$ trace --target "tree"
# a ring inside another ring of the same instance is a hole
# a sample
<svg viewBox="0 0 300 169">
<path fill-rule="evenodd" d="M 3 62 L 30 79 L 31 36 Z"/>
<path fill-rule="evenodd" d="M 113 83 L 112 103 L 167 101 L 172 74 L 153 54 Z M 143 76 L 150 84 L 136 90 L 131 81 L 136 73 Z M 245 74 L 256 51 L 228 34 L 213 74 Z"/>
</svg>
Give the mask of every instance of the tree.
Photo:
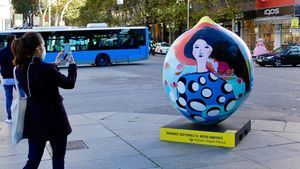
<svg viewBox="0 0 300 169">
<path fill-rule="evenodd" d="M 48 0 L 39 0 L 38 2 L 38 6 L 40 18 L 42 18 L 42 24 L 40 25 L 45 26 L 45 22 L 46 16 L 48 9 Z"/>
<path fill-rule="evenodd" d="M 55 3 L 52 3 L 52 13 L 54 13 L 54 26 L 63 25 L 66 19 L 69 23 L 68 24 L 72 25 L 75 20 L 75 19 L 79 17 L 79 11 L 81 7 L 85 5 L 86 1 L 87 0 L 56 0 Z M 73 22 L 70 22 L 71 21 Z"/>
<path fill-rule="evenodd" d="M 87 0 L 73 0 L 69 5 L 64 8 L 65 9 L 64 13 L 62 12 L 60 16 L 60 21 L 66 20 L 65 21 L 68 26 L 69 25 L 77 25 L 77 20 L 80 16 L 80 9 L 85 5 L 86 1 Z"/>
<path fill-rule="evenodd" d="M 187 0 L 124 0 L 124 5 L 117 5 L 116 0 L 86 0 L 86 4 L 80 9 L 80 16 L 77 20 L 77 23 L 81 25 L 85 25 L 92 22 L 104 22 L 111 26 L 148 25 L 153 37 L 156 41 L 169 39 L 170 42 L 175 39 L 175 35 L 180 34 L 185 31 L 187 16 Z M 239 11 L 238 5 L 239 0 L 227 0 L 223 1 L 217 0 L 190 0 L 192 7 L 190 11 L 190 25 L 195 25 L 201 17 L 207 15 L 217 22 L 222 20 L 229 20 L 234 19 L 235 14 Z M 158 32 L 154 30 L 162 30 L 162 39 L 158 39 Z M 169 37 L 165 36 L 168 32 Z"/>
<path fill-rule="evenodd" d="M 104 0 L 106 1 L 100 0 L 87 0 L 85 6 L 83 6 L 80 10 L 80 18 L 78 18 L 78 23 L 80 23 L 82 25 L 87 25 L 88 23 L 103 22 L 107 23 L 108 25 L 113 26 L 117 24 L 119 22 L 115 20 L 111 11 L 112 11 L 112 6 L 116 3 L 115 0 Z"/>
<path fill-rule="evenodd" d="M 33 24 L 33 16 L 38 13 L 38 0 L 12 0 L 12 2 L 11 2 L 15 11 L 15 13 L 18 13 L 23 14 L 24 22 L 26 23 L 28 20 L 28 26 L 32 26 Z"/>
<path fill-rule="evenodd" d="M 166 25 L 166 28 L 168 28 L 169 36 L 169 43 L 171 43 L 175 38 L 175 33 L 177 30 L 179 35 L 180 34 L 185 30 L 183 30 L 185 25 L 186 17 L 186 3 L 183 1 L 177 1 L 175 4 L 173 0 L 165 0 L 164 2 L 163 0 L 158 11 L 159 18 L 159 22 L 162 23 L 163 27 L 164 30 Z"/>
</svg>

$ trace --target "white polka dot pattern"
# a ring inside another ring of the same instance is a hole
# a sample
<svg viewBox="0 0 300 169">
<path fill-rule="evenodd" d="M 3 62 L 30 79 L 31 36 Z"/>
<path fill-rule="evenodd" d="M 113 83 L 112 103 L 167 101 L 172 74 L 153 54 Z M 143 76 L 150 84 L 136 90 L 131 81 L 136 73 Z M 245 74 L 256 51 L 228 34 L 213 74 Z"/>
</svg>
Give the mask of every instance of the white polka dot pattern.
<svg viewBox="0 0 300 169">
<path fill-rule="evenodd" d="M 179 81 L 178 83 L 178 87 L 176 88 L 178 88 L 178 92 L 182 94 L 186 93 L 185 92 L 185 84 L 183 82 Z"/>
<path fill-rule="evenodd" d="M 223 96 L 220 96 L 218 99 L 219 104 L 220 103 L 224 103 L 226 100 L 227 99 Z"/>
<path fill-rule="evenodd" d="M 212 91 L 210 89 L 206 88 L 204 89 L 203 89 L 201 93 L 203 97 L 208 98 L 212 96 Z"/>
<path fill-rule="evenodd" d="M 228 83 L 227 82 L 224 86 L 225 91 L 227 92 L 231 92 L 233 89 L 232 85 Z"/>
<path fill-rule="evenodd" d="M 195 81 L 192 85 L 192 90 L 196 91 L 194 92 L 198 91 L 199 87 L 198 83 L 196 82 Z"/>
<path fill-rule="evenodd" d="M 236 102 L 237 101 L 233 100 L 227 104 L 225 108 L 226 111 L 231 111 L 231 109 L 235 106 Z"/>
<path fill-rule="evenodd" d="M 199 82 L 201 82 L 199 83 L 203 85 L 207 82 L 206 81 L 205 77 L 200 77 Z"/>
<path fill-rule="evenodd" d="M 181 105 L 185 107 L 187 103 L 186 102 L 184 98 L 180 97 L 178 100 Z"/>
<path fill-rule="evenodd" d="M 220 114 L 220 110 L 218 109 L 215 109 L 211 110 L 207 112 L 208 116 L 212 117 L 215 116 L 219 115 Z"/>
<path fill-rule="evenodd" d="M 210 73 L 210 76 L 212 80 L 216 81 L 218 78 L 219 77 L 217 77 L 212 73 Z"/>
<path fill-rule="evenodd" d="M 194 116 L 194 118 L 196 121 L 203 122 L 205 121 L 205 119 L 199 116 Z"/>
<path fill-rule="evenodd" d="M 193 101 L 191 102 L 190 103 L 190 107 L 197 111 L 202 111 L 206 110 L 206 106 L 203 104 L 199 102 Z"/>
</svg>

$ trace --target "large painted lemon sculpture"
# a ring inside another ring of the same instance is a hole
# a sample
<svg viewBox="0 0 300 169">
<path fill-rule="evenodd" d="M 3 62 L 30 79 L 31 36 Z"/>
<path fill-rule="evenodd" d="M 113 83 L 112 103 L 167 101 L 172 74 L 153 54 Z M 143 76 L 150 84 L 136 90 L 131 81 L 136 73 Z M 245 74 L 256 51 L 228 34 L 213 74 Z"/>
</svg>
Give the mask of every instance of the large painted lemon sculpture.
<svg viewBox="0 0 300 169">
<path fill-rule="evenodd" d="M 209 17 L 203 17 L 196 26 L 183 34 L 175 40 L 165 58 L 163 70 L 163 81 L 164 89 L 173 106 L 187 118 L 197 123 L 204 124 L 216 124 L 224 120 L 237 110 L 240 105 L 246 100 L 253 86 L 253 69 L 250 51 L 242 39 L 235 34 L 212 21 Z"/>
</svg>

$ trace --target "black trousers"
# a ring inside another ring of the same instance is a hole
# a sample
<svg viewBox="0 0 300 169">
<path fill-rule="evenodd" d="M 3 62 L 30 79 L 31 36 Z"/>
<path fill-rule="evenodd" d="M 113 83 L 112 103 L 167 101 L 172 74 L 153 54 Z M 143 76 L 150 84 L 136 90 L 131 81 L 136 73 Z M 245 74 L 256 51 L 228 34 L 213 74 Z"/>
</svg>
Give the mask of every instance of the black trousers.
<svg viewBox="0 0 300 169">
<path fill-rule="evenodd" d="M 44 150 L 47 140 L 39 139 L 28 139 L 29 148 L 28 159 L 27 163 L 23 169 L 37 169 L 40 163 Z M 58 138 L 48 139 L 52 148 L 53 157 L 52 158 L 52 163 L 53 169 L 64 169 L 64 160 L 66 151 L 67 137 L 62 137 Z"/>
</svg>

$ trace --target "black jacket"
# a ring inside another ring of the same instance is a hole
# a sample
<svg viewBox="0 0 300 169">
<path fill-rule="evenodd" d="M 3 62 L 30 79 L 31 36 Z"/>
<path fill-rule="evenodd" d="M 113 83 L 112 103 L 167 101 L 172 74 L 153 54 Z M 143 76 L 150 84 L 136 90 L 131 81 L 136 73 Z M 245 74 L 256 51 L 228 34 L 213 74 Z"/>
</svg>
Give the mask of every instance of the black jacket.
<svg viewBox="0 0 300 169">
<path fill-rule="evenodd" d="M 1 50 L 0 51 L 0 62 L 1 70 L 1 74 L 3 78 L 4 79 L 13 78 L 13 66 L 12 62 L 14 58 L 12 53 L 11 50 L 10 46 L 12 45 L 8 44 L 6 47 Z"/>
<path fill-rule="evenodd" d="M 70 89 L 74 88 L 77 75 L 77 66 L 74 64 L 70 64 L 68 68 L 68 77 L 60 73 L 56 65 L 43 62 L 40 58 L 34 56 L 33 62 L 30 66 L 29 71 L 29 82 L 31 97 L 29 95 L 27 83 L 27 72 L 28 66 L 31 61 L 29 58 L 27 64 L 23 69 L 17 69 L 16 72 L 17 79 L 28 97 L 25 117 L 24 130 L 24 138 L 30 138 L 47 139 L 56 137 L 65 136 L 71 133 L 71 127 L 69 123 L 65 109 L 62 102 L 63 100 L 62 96 L 59 93 L 59 87 L 66 89 Z"/>
</svg>

